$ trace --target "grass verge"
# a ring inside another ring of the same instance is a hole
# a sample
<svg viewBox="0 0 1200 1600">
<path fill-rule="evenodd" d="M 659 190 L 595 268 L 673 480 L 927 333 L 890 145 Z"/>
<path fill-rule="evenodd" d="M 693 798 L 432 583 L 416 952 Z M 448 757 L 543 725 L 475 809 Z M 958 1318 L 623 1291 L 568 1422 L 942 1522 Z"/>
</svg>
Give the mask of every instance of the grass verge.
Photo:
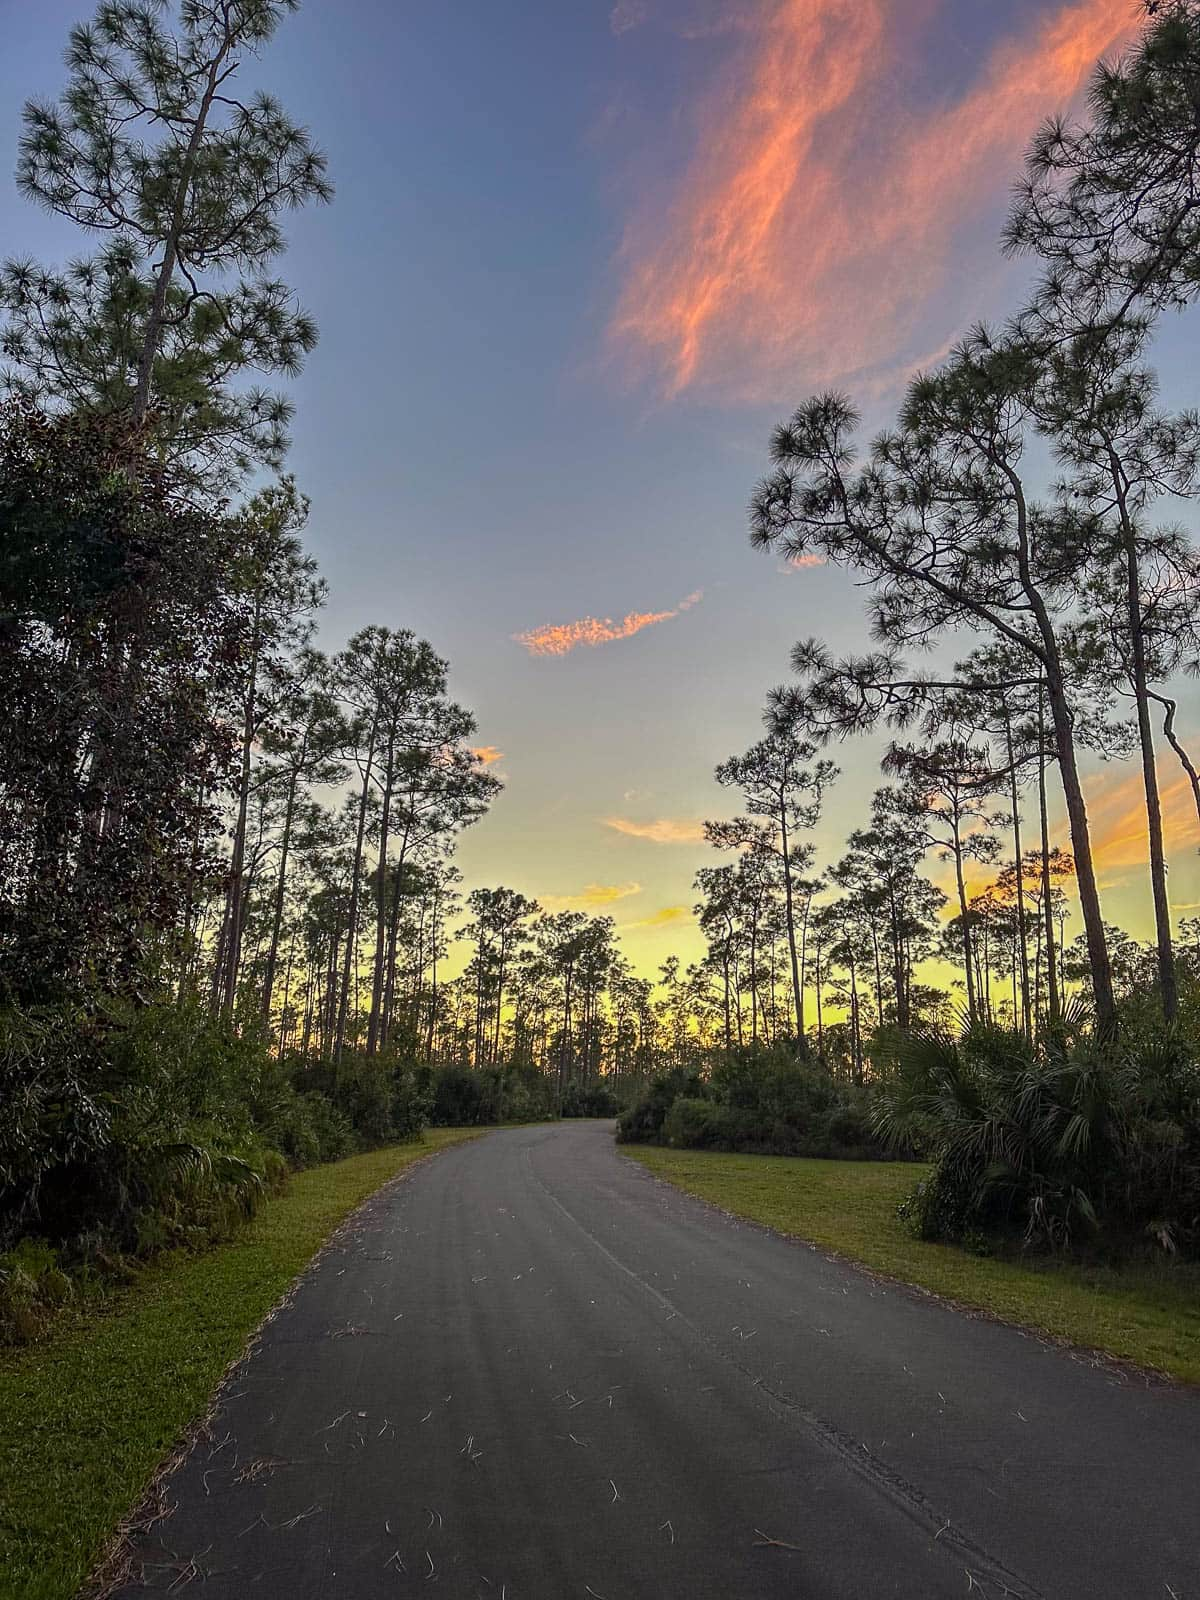
<svg viewBox="0 0 1200 1600">
<path fill-rule="evenodd" d="M 30 1347 L 0 1351 L 0 1596 L 8 1600 L 71 1600 L 121 1520 L 141 1499 L 156 1469 L 207 1403 L 226 1367 L 241 1353 L 250 1335 L 335 1228 L 380 1186 L 426 1155 L 476 1135 L 483 1130 L 432 1129 L 423 1143 L 377 1150 L 296 1174 L 284 1195 L 267 1202 L 254 1222 L 234 1241 L 199 1255 L 171 1254 L 148 1266 L 131 1287 L 114 1293 L 101 1308 L 57 1324 L 50 1338 Z"/>
<path fill-rule="evenodd" d="M 1192 1383 L 1200 1383 L 1200 1269 L 1188 1266 L 1088 1266 L 1056 1259 L 981 1257 L 950 1246 L 915 1240 L 896 1216 L 896 1206 L 926 1169 L 908 1163 L 858 1162 L 694 1152 L 642 1146 L 621 1149 L 658 1176 L 724 1210 L 826 1248 L 878 1272 L 1012 1322 Z"/>
</svg>

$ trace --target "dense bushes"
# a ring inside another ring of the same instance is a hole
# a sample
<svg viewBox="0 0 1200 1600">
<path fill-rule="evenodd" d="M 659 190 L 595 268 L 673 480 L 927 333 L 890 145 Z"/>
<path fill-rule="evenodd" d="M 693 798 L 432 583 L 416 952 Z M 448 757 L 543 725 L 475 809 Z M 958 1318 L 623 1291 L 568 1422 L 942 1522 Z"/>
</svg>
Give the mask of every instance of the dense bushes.
<svg viewBox="0 0 1200 1600">
<path fill-rule="evenodd" d="M 436 1126 L 483 1126 L 509 1122 L 537 1121 L 554 1116 L 554 1087 L 550 1078 L 534 1070 L 500 1066 L 477 1069 L 452 1065 L 418 1068 L 418 1078 L 425 1086 L 431 1102 L 429 1121 Z"/>
<path fill-rule="evenodd" d="M 618 1098 L 612 1087 L 601 1080 L 586 1083 L 570 1082 L 563 1093 L 560 1115 L 565 1118 L 609 1118 L 617 1116 L 620 1110 Z"/>
<path fill-rule="evenodd" d="M 680 1070 L 652 1079 L 641 1098 L 620 1117 L 618 1137 L 625 1142 L 660 1142 L 676 1147 L 830 1157 L 867 1158 L 882 1154 L 882 1142 L 871 1127 L 866 1096 L 862 1090 L 834 1079 L 825 1069 L 780 1047 L 770 1050 L 733 1052 L 718 1059 L 709 1078 Z"/>
<path fill-rule="evenodd" d="M 914 1037 L 900 1050 L 896 1074 L 879 1089 L 874 1118 L 881 1135 L 926 1149 L 936 1166 L 901 1209 L 919 1236 L 985 1245 L 993 1237 L 1051 1249 L 1091 1240 L 1113 1248 L 1143 1247 L 1193 1257 L 1200 1255 L 1200 1074 L 1194 1053 L 1178 1032 L 1126 1029 L 1118 1045 L 1063 1032 L 1035 1048 L 1023 1036 L 992 1027 L 975 1027 L 958 1040 L 932 1033 Z"/>
<path fill-rule="evenodd" d="M 340 1157 L 370 1145 L 419 1137 L 428 1118 L 430 1095 L 413 1072 L 390 1060 L 353 1057 L 341 1068 L 276 1060 L 261 1037 L 190 1006 L 109 1001 L 101 1008 L 0 1009 L 0 1336 L 29 1337 L 62 1298 L 60 1272 L 113 1274 L 125 1261 L 174 1246 L 200 1246 L 226 1238 L 254 1214 L 263 1195 L 282 1184 L 289 1169 Z"/>
</svg>

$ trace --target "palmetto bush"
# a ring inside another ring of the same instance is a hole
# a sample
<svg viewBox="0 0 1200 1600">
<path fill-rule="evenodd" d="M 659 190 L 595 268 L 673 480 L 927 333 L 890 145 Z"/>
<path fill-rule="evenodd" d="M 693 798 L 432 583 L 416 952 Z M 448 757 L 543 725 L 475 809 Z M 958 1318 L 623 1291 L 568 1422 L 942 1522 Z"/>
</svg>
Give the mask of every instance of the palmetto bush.
<svg viewBox="0 0 1200 1600">
<path fill-rule="evenodd" d="M 877 1090 L 872 1120 L 891 1143 L 923 1151 L 935 1167 L 901 1209 L 922 1237 L 979 1241 L 993 1235 L 1018 1235 L 1025 1245 L 1060 1248 L 1091 1235 L 1114 1243 L 1149 1242 L 1171 1253 L 1200 1254 L 1200 1079 L 1195 1054 L 1181 1035 L 1161 1031 L 1128 1032 L 1119 1044 L 1100 1042 L 1069 1027 L 1036 1046 L 1011 1031 L 980 1024 L 956 1039 L 933 1031 L 910 1036 L 898 1049 L 895 1071 Z"/>
<path fill-rule="evenodd" d="M 0 1248 L 31 1232 L 83 1251 L 123 1252 L 223 1235 L 255 1206 L 270 1168 L 252 1113 L 252 1091 L 264 1059 L 261 1045 L 187 1009 L 167 1005 L 138 1007 L 109 1000 L 102 1009 L 47 1008 L 0 1011 Z"/>
</svg>

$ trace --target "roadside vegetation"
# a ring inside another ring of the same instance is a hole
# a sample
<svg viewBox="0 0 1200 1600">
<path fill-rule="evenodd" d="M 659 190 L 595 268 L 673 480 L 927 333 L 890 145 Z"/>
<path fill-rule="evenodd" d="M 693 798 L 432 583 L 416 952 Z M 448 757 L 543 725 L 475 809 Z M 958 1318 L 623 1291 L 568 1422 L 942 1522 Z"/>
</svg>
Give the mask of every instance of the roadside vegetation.
<svg viewBox="0 0 1200 1600">
<path fill-rule="evenodd" d="M 178 1446 L 192 1421 L 203 1414 L 223 1371 L 241 1354 L 249 1337 L 328 1237 L 368 1196 L 422 1158 L 474 1134 L 465 1130 L 433 1130 L 420 1143 L 372 1151 L 298 1174 L 234 1239 L 204 1253 L 171 1252 L 131 1273 L 124 1287 L 111 1287 L 101 1301 L 81 1300 L 57 1321 L 49 1337 L 0 1359 L 0 1593 L 26 1600 L 72 1600 L 122 1518 L 140 1501 L 160 1463 Z"/>
</svg>

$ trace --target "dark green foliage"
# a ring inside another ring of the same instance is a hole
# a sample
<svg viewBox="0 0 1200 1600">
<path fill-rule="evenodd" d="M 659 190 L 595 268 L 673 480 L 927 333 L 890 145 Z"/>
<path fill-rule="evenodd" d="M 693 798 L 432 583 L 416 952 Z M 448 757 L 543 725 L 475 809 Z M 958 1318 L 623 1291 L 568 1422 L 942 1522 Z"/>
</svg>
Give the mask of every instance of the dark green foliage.
<svg viewBox="0 0 1200 1600">
<path fill-rule="evenodd" d="M 0 1018 L 0 1244 L 33 1230 L 88 1255 L 109 1250 L 125 1251 L 225 1234 L 240 1216 L 252 1213 L 266 1173 L 263 1145 L 257 1136 L 249 1097 L 264 1047 L 190 1008 L 144 1006 L 111 1000 L 101 1009 L 5 1010 Z"/>
<path fill-rule="evenodd" d="M 241 538 L 234 520 L 182 500 L 169 468 L 147 462 L 135 441 L 102 419 L 49 419 L 21 405 L 0 406 L 0 722 L 7 732 L 0 748 L 0 994 L 27 1003 L 59 998 L 91 983 L 117 989 L 130 987 L 162 930 L 172 928 L 208 860 L 215 794 L 227 776 L 232 753 L 223 700 L 245 631 L 235 580 Z"/>
<path fill-rule="evenodd" d="M 451 1065 L 439 1068 L 425 1068 L 420 1075 L 428 1085 L 432 1098 L 431 1125 L 451 1127 L 488 1126 L 505 1122 L 537 1121 L 554 1116 L 553 1083 L 547 1076 L 533 1070 L 501 1067 L 474 1069 Z"/>
<path fill-rule="evenodd" d="M 617 1138 L 619 1142 L 650 1143 L 659 1141 L 667 1114 L 677 1098 L 698 1096 L 702 1089 L 700 1074 L 693 1069 L 674 1068 L 668 1072 L 654 1076 L 641 1095 L 619 1117 Z"/>
<path fill-rule="evenodd" d="M 43 1332 L 57 1310 L 71 1302 L 75 1296 L 75 1286 L 70 1276 L 62 1269 L 56 1251 L 44 1240 L 26 1238 L 12 1250 L 0 1256 L 0 1343 L 29 1342 Z"/>
<path fill-rule="evenodd" d="M 992 1027 L 976 1027 L 957 1040 L 931 1033 L 909 1039 L 900 1050 L 896 1076 L 879 1091 L 874 1120 L 883 1135 L 924 1149 L 935 1159 L 935 1171 L 905 1204 L 903 1213 L 921 1237 L 971 1242 L 981 1237 L 1013 1237 L 1027 1246 L 1057 1248 L 1089 1240 L 1113 1247 L 1142 1246 L 1193 1257 L 1200 1252 L 1200 1075 L 1193 1052 L 1179 1033 L 1157 1029 L 1138 1032 L 1127 1026 L 1118 1045 L 1065 1033 L 1034 1047 L 1023 1036 Z"/>
<path fill-rule="evenodd" d="M 618 1137 L 627 1142 L 661 1142 L 676 1148 L 703 1148 L 759 1153 L 864 1159 L 882 1154 L 882 1144 L 871 1127 L 866 1092 L 833 1078 L 823 1067 L 794 1055 L 788 1047 L 779 1046 L 769 1050 L 734 1052 L 719 1058 L 707 1080 L 681 1072 L 654 1079 L 641 1099 L 621 1117 Z"/>
<path fill-rule="evenodd" d="M 581 1084 L 573 1081 L 564 1090 L 560 1111 L 561 1116 L 567 1118 L 609 1118 L 618 1116 L 620 1106 L 616 1093 L 608 1084 L 599 1081 Z"/>
<path fill-rule="evenodd" d="M 229 1237 L 255 1212 L 264 1193 L 281 1186 L 289 1169 L 331 1160 L 370 1146 L 419 1139 L 428 1118 L 431 1090 L 412 1070 L 384 1058 L 351 1057 L 341 1066 L 300 1066 L 271 1056 L 265 1036 L 189 1004 L 136 1004 L 109 998 L 103 1005 L 0 1010 L 0 1250 L 0 1320 L 9 1334 L 36 1333 L 44 1310 L 55 1303 L 57 1279 L 43 1280 L 30 1239 L 44 1240 L 52 1266 L 114 1271 L 122 1261 L 179 1245 L 196 1247 Z"/>
</svg>

